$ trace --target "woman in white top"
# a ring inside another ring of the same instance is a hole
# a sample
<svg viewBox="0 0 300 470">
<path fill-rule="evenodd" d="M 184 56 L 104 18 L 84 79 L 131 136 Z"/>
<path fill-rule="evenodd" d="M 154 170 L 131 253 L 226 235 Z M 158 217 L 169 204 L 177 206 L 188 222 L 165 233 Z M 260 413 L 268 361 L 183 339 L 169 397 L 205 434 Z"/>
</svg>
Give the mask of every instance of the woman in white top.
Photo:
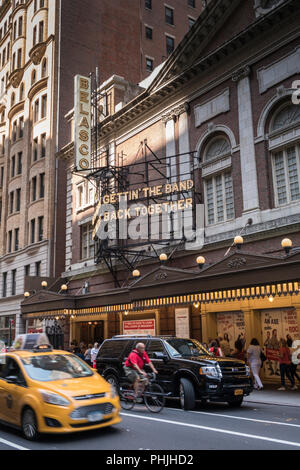
<svg viewBox="0 0 300 470">
<path fill-rule="evenodd" d="M 247 352 L 248 356 L 248 362 L 254 378 L 255 382 L 254 384 L 254 388 L 260 390 L 264 387 L 260 379 L 259 374 L 262 363 L 261 358 L 261 353 L 262 351 L 258 341 L 256 338 L 253 338 L 251 342 Z"/>
</svg>

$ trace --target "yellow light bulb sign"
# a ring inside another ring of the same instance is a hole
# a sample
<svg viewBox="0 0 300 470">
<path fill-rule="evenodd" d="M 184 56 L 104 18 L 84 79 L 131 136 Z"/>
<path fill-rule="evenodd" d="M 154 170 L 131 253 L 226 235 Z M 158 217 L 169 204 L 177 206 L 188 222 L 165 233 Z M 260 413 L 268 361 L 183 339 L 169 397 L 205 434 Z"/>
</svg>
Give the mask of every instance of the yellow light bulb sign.
<svg viewBox="0 0 300 470">
<path fill-rule="evenodd" d="M 74 103 L 74 141 L 75 167 L 81 170 L 88 170 L 91 165 L 91 78 L 75 75 L 75 84 L 74 88 L 75 92 Z"/>
</svg>

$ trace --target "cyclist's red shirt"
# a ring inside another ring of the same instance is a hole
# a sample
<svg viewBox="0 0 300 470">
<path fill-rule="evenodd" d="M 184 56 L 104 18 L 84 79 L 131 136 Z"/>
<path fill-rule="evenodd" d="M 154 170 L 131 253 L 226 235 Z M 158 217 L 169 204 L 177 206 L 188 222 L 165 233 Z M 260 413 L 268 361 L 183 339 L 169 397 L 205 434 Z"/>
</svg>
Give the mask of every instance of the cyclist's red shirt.
<svg viewBox="0 0 300 470">
<path fill-rule="evenodd" d="M 149 364 L 150 360 L 146 352 L 143 352 L 141 355 L 135 348 L 129 355 L 126 361 L 125 362 L 125 366 L 127 367 L 134 368 L 134 364 L 138 364 L 136 365 L 141 369 L 143 369 L 145 364 Z"/>
</svg>

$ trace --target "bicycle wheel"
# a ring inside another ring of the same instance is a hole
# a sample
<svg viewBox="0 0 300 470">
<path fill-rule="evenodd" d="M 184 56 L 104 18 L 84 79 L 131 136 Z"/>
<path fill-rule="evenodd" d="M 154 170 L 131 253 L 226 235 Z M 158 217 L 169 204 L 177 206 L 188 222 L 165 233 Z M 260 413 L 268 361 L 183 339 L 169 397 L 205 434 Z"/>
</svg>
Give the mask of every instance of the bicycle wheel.
<svg viewBox="0 0 300 470">
<path fill-rule="evenodd" d="M 146 389 L 144 393 L 144 401 L 148 410 L 154 413 L 158 413 L 159 412 L 164 408 L 165 404 L 165 397 L 164 392 L 162 388 L 159 384 L 154 383 L 150 383 L 146 388 Z"/>
<path fill-rule="evenodd" d="M 128 383 L 125 383 L 121 385 L 119 392 L 120 404 L 123 410 L 130 410 L 134 407 L 135 403 L 135 399 L 134 392 L 132 388 L 132 385 Z"/>
</svg>

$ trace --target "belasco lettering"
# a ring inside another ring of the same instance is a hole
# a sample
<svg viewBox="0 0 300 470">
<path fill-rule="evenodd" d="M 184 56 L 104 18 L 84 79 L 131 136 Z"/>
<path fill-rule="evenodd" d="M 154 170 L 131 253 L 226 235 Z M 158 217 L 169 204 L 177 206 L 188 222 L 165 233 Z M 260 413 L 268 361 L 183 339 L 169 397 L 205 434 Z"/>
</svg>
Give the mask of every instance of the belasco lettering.
<svg viewBox="0 0 300 470">
<path fill-rule="evenodd" d="M 91 140 L 91 86 L 90 79 L 88 78 L 77 75 L 75 78 L 75 110 L 74 117 L 75 133 L 74 131 L 75 139 L 75 161 L 80 170 L 87 170 L 90 166 Z"/>
</svg>

